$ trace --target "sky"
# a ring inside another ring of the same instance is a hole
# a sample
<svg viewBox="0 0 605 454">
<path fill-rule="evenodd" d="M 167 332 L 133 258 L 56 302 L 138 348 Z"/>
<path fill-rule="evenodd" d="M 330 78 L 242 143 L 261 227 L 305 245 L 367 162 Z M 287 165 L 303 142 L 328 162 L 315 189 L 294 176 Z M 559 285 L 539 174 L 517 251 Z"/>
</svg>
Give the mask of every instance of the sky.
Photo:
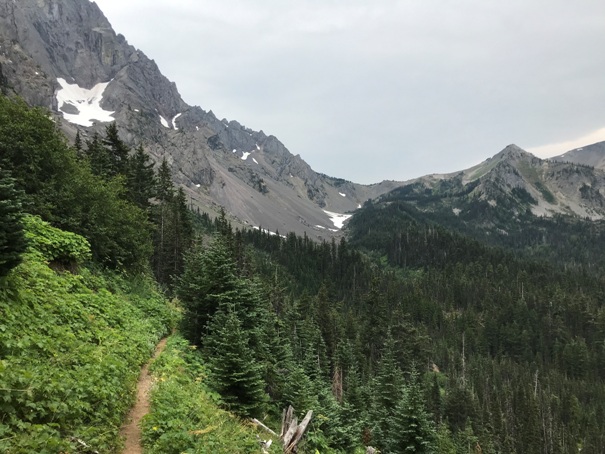
<svg viewBox="0 0 605 454">
<path fill-rule="evenodd" d="M 165 76 L 176 83 L 185 102 L 276 137 L 294 154 L 299 154 L 316 171 L 361 183 L 374 183 L 385 179 L 406 180 L 428 174 L 458 171 L 481 162 L 513 143 L 541 157 L 553 156 L 584 145 L 605 140 L 605 2 L 601 0 L 493 0 L 295 0 L 95 0 L 118 33 L 156 62 Z"/>
</svg>

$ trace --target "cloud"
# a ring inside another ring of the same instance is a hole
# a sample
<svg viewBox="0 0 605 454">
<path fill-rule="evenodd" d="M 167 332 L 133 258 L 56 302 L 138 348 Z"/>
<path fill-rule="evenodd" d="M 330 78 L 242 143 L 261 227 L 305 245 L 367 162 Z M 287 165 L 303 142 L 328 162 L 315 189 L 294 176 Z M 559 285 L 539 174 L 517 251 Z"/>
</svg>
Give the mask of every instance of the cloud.
<svg viewBox="0 0 605 454">
<path fill-rule="evenodd" d="M 605 127 L 604 127 L 597 130 L 572 140 L 556 143 L 549 144 L 531 148 L 527 150 L 536 156 L 541 158 L 545 158 L 557 156 L 563 154 L 568 151 L 584 146 L 593 144 L 598 142 L 605 141 Z"/>
<path fill-rule="evenodd" d="M 163 73 L 176 82 L 186 102 L 276 136 L 295 154 L 299 154 L 318 171 L 368 184 L 381 179 L 409 179 L 426 173 L 455 171 L 496 153 L 509 143 L 528 144 L 564 143 L 605 126 L 605 91 L 603 87 L 605 35 L 605 2 L 590 0 L 581 3 L 558 0 L 488 2 L 477 0 L 444 1 L 440 0 L 301 0 L 296 2 L 227 0 L 220 1 L 166 0 L 96 0 L 116 29 L 158 63 Z"/>
</svg>

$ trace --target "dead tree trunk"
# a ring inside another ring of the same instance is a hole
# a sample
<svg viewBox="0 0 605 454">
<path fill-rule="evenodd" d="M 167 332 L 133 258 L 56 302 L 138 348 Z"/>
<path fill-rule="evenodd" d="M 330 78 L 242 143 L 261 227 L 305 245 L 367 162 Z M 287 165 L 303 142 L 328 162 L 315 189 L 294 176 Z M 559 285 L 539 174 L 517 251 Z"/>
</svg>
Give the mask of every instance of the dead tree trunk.
<svg viewBox="0 0 605 454">
<path fill-rule="evenodd" d="M 284 448 L 284 453 L 288 454 L 291 453 L 296 453 L 298 444 L 301 440 L 308 426 L 312 417 L 313 411 L 309 410 L 300 424 L 299 425 L 297 419 L 294 415 L 294 410 L 292 406 L 288 406 L 288 410 L 284 409 L 282 420 L 282 426 L 280 435 L 280 439 L 282 440 Z"/>
<path fill-rule="evenodd" d="M 313 411 L 309 410 L 300 424 L 299 425 L 297 419 L 294 415 L 294 410 L 292 406 L 290 406 L 283 411 L 281 431 L 279 435 L 258 420 L 256 419 L 251 419 L 253 423 L 261 427 L 275 437 L 279 437 L 283 444 L 283 451 L 285 454 L 296 453 L 297 451 L 299 442 L 301 441 L 304 434 L 312 417 Z"/>
</svg>

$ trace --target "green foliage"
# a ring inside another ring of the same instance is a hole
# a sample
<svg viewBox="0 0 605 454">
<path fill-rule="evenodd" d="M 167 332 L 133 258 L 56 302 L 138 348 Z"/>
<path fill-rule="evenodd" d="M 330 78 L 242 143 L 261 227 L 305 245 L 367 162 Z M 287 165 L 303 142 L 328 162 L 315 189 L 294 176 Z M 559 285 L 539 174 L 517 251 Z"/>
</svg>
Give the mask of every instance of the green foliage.
<svg viewBox="0 0 605 454">
<path fill-rule="evenodd" d="M 142 209 L 149 209 L 151 205 L 149 200 L 155 195 L 156 183 L 156 178 L 152 161 L 148 154 L 144 152 L 141 144 L 135 151 L 129 160 L 127 172 L 127 180 L 128 196 L 130 200 Z"/>
<path fill-rule="evenodd" d="M 15 189 L 15 182 L 11 177 L 9 172 L 5 171 L 0 168 L 0 278 L 6 275 L 12 269 L 21 262 L 21 254 L 26 250 L 26 242 L 23 231 L 22 218 L 23 214 L 22 209 L 22 204 L 23 194 Z"/>
<path fill-rule="evenodd" d="M 248 416 L 261 417 L 266 407 L 268 397 L 264 390 L 264 384 L 262 374 L 263 364 L 255 360 L 254 353 L 249 345 L 250 340 L 248 330 L 244 330 L 235 308 L 232 304 L 223 303 L 213 317 L 209 327 L 209 333 L 204 342 L 207 350 L 210 369 L 210 380 L 212 388 L 221 395 L 222 401 L 228 409 L 242 416 Z"/>
<path fill-rule="evenodd" d="M 83 267 L 78 274 L 64 273 L 58 274 L 41 261 L 41 253 L 27 253 L 23 262 L 7 278 L 7 286 L 0 294 L 0 451 L 15 453 L 39 453 L 78 452 L 76 438 L 83 440 L 94 449 L 104 452 L 113 452 L 117 443 L 117 435 L 123 419 L 133 400 L 132 392 L 141 366 L 149 356 L 156 342 L 174 322 L 174 313 L 149 281 L 139 280 L 134 287 L 118 276 L 95 273 Z M 38 221 L 31 219 L 43 233 L 55 239 L 62 236 Z M 32 241 L 32 248 L 39 246 L 48 252 L 48 245 L 39 238 Z M 74 244 L 68 240 L 62 245 L 68 248 Z M 69 233 L 62 238 L 75 240 Z"/>
<path fill-rule="evenodd" d="M 26 228 L 26 237 L 31 251 L 39 253 L 44 260 L 56 262 L 64 265 L 75 264 L 80 264 L 90 259 L 91 255 L 89 242 L 83 237 L 79 235 L 52 227 L 49 223 L 43 221 L 37 216 L 28 215 L 24 217 L 24 224 Z"/>
<path fill-rule="evenodd" d="M 151 411 L 144 419 L 142 427 L 143 431 L 143 440 L 146 452 L 162 454 L 177 454 L 188 452 L 220 454 L 245 453 L 259 453 L 259 448 L 255 431 L 225 411 L 220 409 L 217 404 L 221 397 L 209 389 L 207 382 L 207 368 L 194 346 L 189 346 L 185 340 L 177 335 L 169 338 L 166 349 L 152 365 L 150 369 L 157 382 L 151 396 Z M 278 441 L 275 440 L 270 452 L 277 452 Z M 266 433 L 260 432 L 261 439 L 270 439 Z"/>
<path fill-rule="evenodd" d="M 162 284 L 171 287 L 183 271 L 185 253 L 191 245 L 193 240 L 193 224 L 187 205 L 186 197 L 181 187 L 177 192 L 171 182 L 171 174 L 167 163 L 164 159 L 158 172 L 156 197 L 158 202 L 152 209 L 151 216 L 155 226 L 154 241 L 153 269 L 156 279 Z"/>
<path fill-rule="evenodd" d="M 93 258 L 104 265 L 114 268 L 140 269 L 146 267 L 151 254 L 151 227 L 147 219 L 147 214 L 126 199 L 123 177 L 109 178 L 110 174 L 95 168 L 94 160 L 82 161 L 67 144 L 45 112 L 39 109 L 31 109 L 22 103 L 0 96 L 0 147 L 3 167 L 11 171 L 18 187 L 25 191 L 28 204 L 28 211 L 58 227 L 82 235 L 90 242 Z M 97 136 L 89 146 L 104 147 Z"/>
</svg>

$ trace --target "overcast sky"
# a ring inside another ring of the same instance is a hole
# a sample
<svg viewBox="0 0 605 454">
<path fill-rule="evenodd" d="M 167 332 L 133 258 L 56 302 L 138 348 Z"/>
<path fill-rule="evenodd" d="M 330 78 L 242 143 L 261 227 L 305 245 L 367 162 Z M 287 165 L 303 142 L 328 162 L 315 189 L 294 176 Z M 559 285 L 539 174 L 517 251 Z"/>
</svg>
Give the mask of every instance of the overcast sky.
<svg viewBox="0 0 605 454">
<path fill-rule="evenodd" d="M 373 183 L 384 179 L 405 180 L 427 174 L 462 170 L 491 156 L 512 142 L 544 158 L 605 139 L 605 1 L 601 0 L 457 0 L 254 0 L 96 0 L 116 31 L 158 63 L 162 72 L 176 83 L 185 101 L 228 119 L 278 137 L 293 154 L 299 154 L 317 171 L 362 183 Z"/>
</svg>

